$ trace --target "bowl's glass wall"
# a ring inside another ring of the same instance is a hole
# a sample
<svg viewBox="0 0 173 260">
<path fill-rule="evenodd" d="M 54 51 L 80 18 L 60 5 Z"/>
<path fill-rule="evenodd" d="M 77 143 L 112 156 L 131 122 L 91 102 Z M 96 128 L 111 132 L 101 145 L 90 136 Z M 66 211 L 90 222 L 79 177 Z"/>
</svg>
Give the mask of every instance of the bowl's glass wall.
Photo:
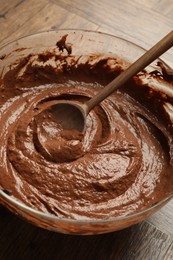
<svg viewBox="0 0 173 260">
<path fill-rule="evenodd" d="M 17 40 L 1 48 L 0 53 L 0 73 L 2 76 L 10 69 L 10 65 L 18 61 L 21 57 L 25 57 L 29 54 L 36 54 L 45 51 L 56 51 L 56 42 L 61 39 L 61 37 L 67 34 L 67 43 L 72 45 L 74 55 L 83 55 L 103 53 L 110 56 L 115 54 L 121 58 L 126 60 L 130 63 L 134 62 L 139 57 L 144 53 L 143 49 L 125 40 L 106 34 L 96 32 L 76 30 L 61 30 L 57 31 L 52 31 L 35 34 Z M 172 195 L 159 203 L 148 209 L 133 215 L 124 217 L 119 217 L 111 220 L 97 221 L 86 221 L 84 220 L 80 221 L 65 219 L 60 219 L 55 216 L 37 211 L 19 202 L 2 191 L 0 191 L 0 202 L 17 214 L 27 220 L 39 226 L 47 229 L 66 233 L 79 234 L 93 234 L 104 233 L 122 229 L 141 221 L 164 205 L 167 201 L 171 200 Z M 154 63 L 149 67 L 153 70 Z"/>
</svg>

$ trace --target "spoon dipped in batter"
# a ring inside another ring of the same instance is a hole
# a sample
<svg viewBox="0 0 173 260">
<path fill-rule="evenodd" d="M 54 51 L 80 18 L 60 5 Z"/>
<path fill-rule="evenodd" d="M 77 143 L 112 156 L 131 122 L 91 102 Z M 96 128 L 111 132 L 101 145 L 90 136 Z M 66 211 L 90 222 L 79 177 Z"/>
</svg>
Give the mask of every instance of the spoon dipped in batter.
<svg viewBox="0 0 173 260">
<path fill-rule="evenodd" d="M 118 88 L 121 86 L 143 69 L 156 59 L 170 48 L 173 46 L 173 31 L 172 31 L 164 37 L 149 50 L 136 61 L 131 65 L 111 82 L 102 90 L 85 103 L 80 104 L 73 101 L 60 101 L 55 105 L 53 107 L 53 112 L 55 115 L 59 124 L 65 129 L 75 129 L 81 132 L 84 131 L 85 127 L 86 118 L 89 113 L 93 108 L 110 95 Z"/>
</svg>

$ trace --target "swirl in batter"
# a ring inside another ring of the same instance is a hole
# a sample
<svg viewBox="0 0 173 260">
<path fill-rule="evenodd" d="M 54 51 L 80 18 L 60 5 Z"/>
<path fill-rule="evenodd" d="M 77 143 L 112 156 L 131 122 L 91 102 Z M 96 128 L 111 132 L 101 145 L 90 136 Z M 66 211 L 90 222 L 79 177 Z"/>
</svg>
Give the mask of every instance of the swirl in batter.
<svg viewBox="0 0 173 260">
<path fill-rule="evenodd" d="M 100 74 L 104 72 L 104 77 L 109 77 L 110 71 L 105 71 L 103 66 L 100 73 L 85 80 L 75 75 L 75 79 L 66 73 L 63 82 L 55 80 L 48 84 L 49 70 L 44 73 L 46 80 L 39 84 L 39 79 L 36 85 L 26 80 L 28 86 L 22 85 L 17 81 L 12 85 L 8 83 L 3 91 L 4 98 L 1 95 L 0 126 L 0 158 L 1 162 L 0 171 L 0 188 L 15 198 L 33 208 L 59 216 L 75 219 L 110 219 L 117 216 L 128 215 L 149 207 L 163 198 L 172 187 L 171 169 L 168 140 L 162 126 L 154 115 L 126 92 L 120 90 L 113 94 L 90 112 L 87 118 L 85 133 L 81 133 L 74 130 L 65 130 L 57 123 L 53 108 L 59 100 L 73 100 L 77 102 L 83 102 L 92 96 L 104 86 L 100 81 Z M 70 75 L 76 74 L 74 66 Z M 86 67 L 84 71 L 88 73 L 90 69 Z"/>
</svg>

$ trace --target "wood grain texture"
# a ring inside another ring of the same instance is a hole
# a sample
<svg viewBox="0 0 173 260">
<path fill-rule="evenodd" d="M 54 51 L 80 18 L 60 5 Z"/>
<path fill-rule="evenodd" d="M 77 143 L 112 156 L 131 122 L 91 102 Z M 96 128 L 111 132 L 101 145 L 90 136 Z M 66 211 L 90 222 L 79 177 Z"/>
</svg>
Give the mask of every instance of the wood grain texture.
<svg viewBox="0 0 173 260">
<path fill-rule="evenodd" d="M 50 232 L 31 225 L 16 217 L 1 207 L 0 212 L 0 228 L 1 232 L 0 239 L 0 259 L 5 260 L 10 260 L 14 259 L 23 260 L 37 260 L 41 259 L 48 260 L 55 259 L 69 260 L 74 259 L 93 260 L 97 259 L 108 260 L 115 260 L 119 259 L 126 260 L 157 260 L 172 259 L 173 255 L 173 238 L 165 234 L 146 222 L 143 222 L 130 228 L 120 231 L 108 234 L 93 236 L 78 236 L 66 235 Z"/>
<path fill-rule="evenodd" d="M 173 200 L 172 200 L 165 206 L 156 213 L 150 217 L 149 217 L 147 221 L 158 228 L 158 229 L 167 234 L 169 234 L 173 236 Z"/>
<path fill-rule="evenodd" d="M 154 11 L 159 13 L 164 16 L 169 17 L 172 21 L 173 17 L 173 8 L 172 1 L 162 0 L 151 0 L 153 1 L 145 0 L 135 0 L 134 2 L 140 5 L 142 5 L 146 6 L 146 8 L 152 9 Z"/>
<path fill-rule="evenodd" d="M 20 5 L 17 5 L 7 11 L 5 17 L 3 18 L 3 22 L 1 22 L 1 27 L 0 42 L 3 43 L 3 39 L 5 39 L 14 32 L 15 32 L 20 29 L 23 25 L 33 18 L 33 16 L 41 10 L 44 6 L 42 3 L 46 2 L 43 0 L 42 2 L 33 0 L 28 0 L 30 1 L 22 1 Z M 28 33 L 26 32 L 25 32 L 26 34 Z M 29 28 L 29 23 L 28 26 Z M 32 12 L 31 10 L 32 8 Z"/>
<path fill-rule="evenodd" d="M 19 15 L 19 11 L 17 8 L 15 13 L 13 13 L 13 10 L 9 10 L 9 11 L 2 26 L 2 31 L 0 40 L 1 44 L 11 41 L 19 37 L 36 32 L 41 31 L 59 28 L 74 28 L 89 29 L 95 30 L 99 27 L 96 24 L 92 23 L 85 19 L 75 14 L 70 12 L 63 8 L 46 0 L 38 1 L 36 6 L 35 4 L 33 9 L 32 7 L 35 2 L 35 0 L 22 1 L 24 2 L 19 6 L 22 14 L 18 20 L 17 18 Z M 10 27 L 10 23 L 14 25 L 8 30 L 5 29 Z M 25 14 L 27 9 L 28 14 L 29 15 Z"/>
<path fill-rule="evenodd" d="M 52 29 L 67 28 L 75 28 L 101 31 L 119 36 L 138 44 L 145 48 L 149 48 L 173 28 L 173 0 L 108 0 L 87 0 L 83 1 L 79 0 L 43 0 L 39 1 L 33 0 L 0 0 L 0 46 L 21 36 L 40 31 Z M 12 260 L 35 259 L 52 260 L 89 259 L 98 260 L 102 259 L 111 260 L 173 260 L 173 199 L 164 207 L 145 221 L 137 225 L 127 229 L 109 234 L 96 236 L 88 236 L 84 237 L 59 234 L 40 229 L 25 222 L 7 211 L 7 210 L 0 206 L 0 260 Z M 173 67 L 173 49 L 163 56 L 165 60 Z"/>
<path fill-rule="evenodd" d="M 119 0 L 106 2 L 108 1 L 102 0 L 93 1 L 87 0 L 82 2 L 79 0 L 50 0 L 62 7 L 78 15 L 90 20 L 91 22 L 95 23 L 99 26 L 98 30 L 103 32 L 110 33 L 117 36 L 122 37 L 139 45 L 147 49 L 153 45 L 158 41 L 165 35 L 173 28 L 173 17 L 172 19 L 147 7 L 143 4 L 137 3 L 137 4 L 133 1 L 123 1 Z M 172 63 L 173 57 L 173 50 L 169 50 L 167 54 L 163 55 L 164 59 Z"/>
<path fill-rule="evenodd" d="M 22 3 L 24 1 L 15 0 L 11 1 L 1 0 L 0 3 L 0 18 L 4 18 L 5 19 L 8 12 L 12 9 L 16 7 Z"/>
</svg>

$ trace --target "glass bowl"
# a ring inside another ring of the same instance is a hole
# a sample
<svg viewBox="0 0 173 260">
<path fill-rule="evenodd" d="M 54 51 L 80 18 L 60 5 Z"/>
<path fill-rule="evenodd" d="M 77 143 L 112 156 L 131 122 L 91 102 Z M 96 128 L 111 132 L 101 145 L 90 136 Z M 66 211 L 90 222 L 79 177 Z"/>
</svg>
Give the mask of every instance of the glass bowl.
<svg viewBox="0 0 173 260">
<path fill-rule="evenodd" d="M 68 35 L 67 40 L 73 51 L 73 55 L 86 55 L 105 54 L 109 56 L 116 54 L 119 58 L 127 61 L 127 63 L 132 63 L 146 51 L 138 46 L 130 42 L 114 36 L 98 32 L 79 30 L 59 30 L 57 31 L 48 31 L 30 35 L 16 40 L 4 46 L 0 50 L 0 70 L 1 78 L 6 74 L 13 65 L 18 63 L 18 60 L 31 54 L 34 55 L 44 52 L 54 53 L 57 48 L 56 44 L 64 35 Z M 49 230 L 71 234 L 78 234 L 82 235 L 87 234 L 97 234 L 110 232 L 126 228 L 143 220 L 153 213 L 160 209 L 162 207 L 173 197 L 173 193 L 154 205 L 137 213 L 125 216 L 112 218 L 113 219 L 95 220 L 75 220 L 67 218 L 60 218 L 52 214 L 47 214 L 30 207 L 22 203 L 8 194 L 0 188 L 0 203 L 19 216 L 28 221 L 38 226 Z M 164 88 L 158 91 L 167 92 L 172 99 L 173 94 L 173 90 L 168 84 L 166 90 Z M 147 71 L 156 71 L 158 60 L 147 67 Z M 167 124 L 171 122 L 171 116 L 172 110 L 169 108 L 166 112 L 168 116 L 168 120 L 164 122 Z"/>
</svg>

